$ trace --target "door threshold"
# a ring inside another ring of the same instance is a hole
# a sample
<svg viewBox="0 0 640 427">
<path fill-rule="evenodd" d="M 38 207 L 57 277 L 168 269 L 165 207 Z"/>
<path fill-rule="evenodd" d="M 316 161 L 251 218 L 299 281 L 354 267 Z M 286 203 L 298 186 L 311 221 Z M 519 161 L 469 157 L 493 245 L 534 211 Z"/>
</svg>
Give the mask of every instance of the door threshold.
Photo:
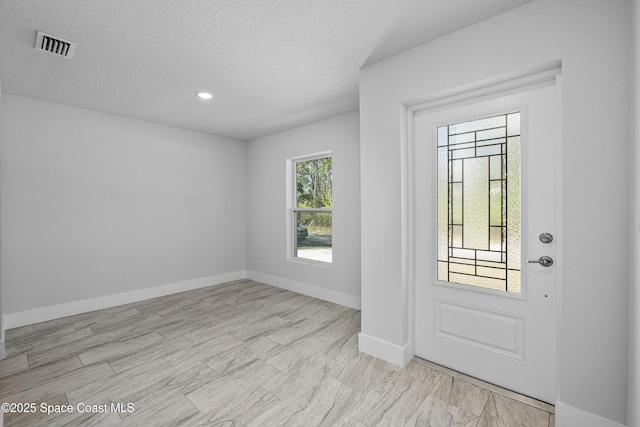
<svg viewBox="0 0 640 427">
<path fill-rule="evenodd" d="M 413 361 L 456 378 L 461 379 L 475 385 L 528 405 L 545 411 L 555 415 L 555 406 L 545 402 L 521 394 L 496 385 L 462 373 L 424 359 L 414 356 Z"/>
</svg>

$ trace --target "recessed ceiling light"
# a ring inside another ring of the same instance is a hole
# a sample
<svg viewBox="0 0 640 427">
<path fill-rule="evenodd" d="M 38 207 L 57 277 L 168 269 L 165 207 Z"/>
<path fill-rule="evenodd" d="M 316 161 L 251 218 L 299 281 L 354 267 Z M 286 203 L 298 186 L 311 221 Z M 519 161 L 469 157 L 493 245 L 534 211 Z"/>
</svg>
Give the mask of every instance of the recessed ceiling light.
<svg viewBox="0 0 640 427">
<path fill-rule="evenodd" d="M 213 98 L 213 96 L 211 93 L 205 92 L 197 92 L 197 96 L 204 100 L 208 100 Z"/>
</svg>

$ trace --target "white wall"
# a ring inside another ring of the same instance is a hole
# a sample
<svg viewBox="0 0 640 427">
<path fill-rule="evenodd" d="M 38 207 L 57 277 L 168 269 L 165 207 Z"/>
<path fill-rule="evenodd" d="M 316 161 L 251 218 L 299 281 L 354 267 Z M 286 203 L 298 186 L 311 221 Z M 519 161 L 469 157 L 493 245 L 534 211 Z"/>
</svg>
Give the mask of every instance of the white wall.
<svg viewBox="0 0 640 427">
<path fill-rule="evenodd" d="M 4 94 L 2 100 L 1 136 L 2 142 L 2 312 L 6 317 L 47 307 L 236 272 L 245 270 L 245 143 L 237 141 L 11 95 Z M 168 257 L 174 258 L 175 268 L 167 268 Z"/>
<path fill-rule="evenodd" d="M 558 361 L 558 402 L 565 412 L 558 415 L 558 425 L 570 425 L 570 415 L 576 414 L 616 423 L 626 423 L 627 400 L 629 197 L 628 139 L 629 135 L 629 2 L 625 0 L 540 0 L 441 38 L 365 68 L 361 72 L 360 94 L 361 138 L 362 284 L 362 336 L 378 344 L 379 353 L 410 348 L 408 272 L 406 268 L 405 221 L 402 160 L 402 102 L 435 97 L 492 79 L 535 70 L 544 64 L 562 60 L 563 144 L 563 197 L 562 312 Z"/>
<path fill-rule="evenodd" d="M 632 224 L 633 228 L 632 273 L 630 300 L 630 331 L 629 374 L 628 423 L 629 427 L 640 427 L 640 386 L 640 242 L 640 175 L 638 171 L 640 165 L 640 39 L 640 0 L 633 0 L 632 27 L 632 56 L 633 60 L 632 69 L 632 118 L 631 123 L 633 155 L 633 162 L 631 180 L 634 185 L 631 199 L 634 200 Z"/>
<path fill-rule="evenodd" d="M 345 305 L 358 307 L 360 302 L 360 215 L 359 122 L 358 112 L 352 112 L 286 131 L 252 140 L 247 145 L 247 268 L 249 276 L 270 284 L 283 287 Z M 287 159 L 328 151 L 333 151 L 333 261 L 331 267 L 312 265 L 287 259 L 287 181 L 286 177 Z"/>
</svg>

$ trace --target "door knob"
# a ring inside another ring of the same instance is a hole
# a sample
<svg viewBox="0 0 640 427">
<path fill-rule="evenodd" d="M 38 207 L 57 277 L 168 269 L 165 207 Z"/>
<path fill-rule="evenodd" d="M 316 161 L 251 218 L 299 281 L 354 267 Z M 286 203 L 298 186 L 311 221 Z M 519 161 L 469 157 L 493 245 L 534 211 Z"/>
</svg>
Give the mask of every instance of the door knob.
<svg viewBox="0 0 640 427">
<path fill-rule="evenodd" d="M 548 256 L 542 256 L 537 260 L 527 260 L 527 263 L 538 263 L 544 267 L 550 267 L 554 262 L 552 258 Z"/>
</svg>

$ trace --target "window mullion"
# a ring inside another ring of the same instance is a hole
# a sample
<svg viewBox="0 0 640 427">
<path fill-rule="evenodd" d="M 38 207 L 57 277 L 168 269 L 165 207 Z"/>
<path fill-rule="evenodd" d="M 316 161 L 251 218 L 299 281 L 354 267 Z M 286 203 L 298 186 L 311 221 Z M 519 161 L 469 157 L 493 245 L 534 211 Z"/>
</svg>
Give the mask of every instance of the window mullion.
<svg viewBox="0 0 640 427">
<path fill-rule="evenodd" d="M 332 208 L 293 208 L 293 212 L 325 212 L 330 213 L 332 212 Z"/>
</svg>

